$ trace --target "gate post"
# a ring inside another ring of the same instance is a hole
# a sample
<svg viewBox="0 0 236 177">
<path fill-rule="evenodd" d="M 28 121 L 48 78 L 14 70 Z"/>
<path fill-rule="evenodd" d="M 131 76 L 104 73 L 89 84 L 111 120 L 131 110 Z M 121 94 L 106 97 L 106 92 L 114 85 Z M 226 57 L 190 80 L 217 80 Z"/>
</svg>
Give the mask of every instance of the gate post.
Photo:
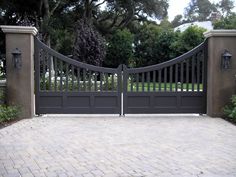
<svg viewBox="0 0 236 177">
<path fill-rule="evenodd" d="M 232 95 L 236 93 L 236 63 L 236 30 L 213 30 L 204 33 L 205 37 L 208 38 L 208 51 L 207 84 L 207 115 L 214 117 L 219 117 L 223 115 L 223 111 L 222 110 L 225 105 L 229 102 Z M 226 49 L 232 54 L 231 64 L 229 69 L 222 69 L 222 55 Z"/>
<path fill-rule="evenodd" d="M 10 105 L 15 105 L 20 106 L 22 114 L 21 115 L 22 118 L 32 118 L 34 115 L 34 37 L 37 33 L 37 29 L 35 27 L 15 26 L 0 26 L 2 30 L 6 35 L 6 64 L 7 86 L 7 103 Z M 12 54 L 14 50 L 17 51 L 21 53 L 21 63 L 22 63 L 20 67 L 16 67 L 14 61 Z"/>
</svg>

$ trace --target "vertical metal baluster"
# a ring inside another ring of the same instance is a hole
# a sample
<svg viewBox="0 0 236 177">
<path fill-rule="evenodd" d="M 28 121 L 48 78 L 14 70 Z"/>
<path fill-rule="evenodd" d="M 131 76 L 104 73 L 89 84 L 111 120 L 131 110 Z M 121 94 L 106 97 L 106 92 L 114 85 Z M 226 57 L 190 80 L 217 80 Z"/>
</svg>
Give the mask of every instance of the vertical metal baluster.
<svg viewBox="0 0 236 177">
<path fill-rule="evenodd" d="M 78 91 L 80 91 L 80 79 L 81 81 L 80 76 L 80 68 L 77 68 L 77 79 Z"/>
<path fill-rule="evenodd" d="M 51 81 L 52 77 L 51 72 L 51 58 L 49 54 L 47 54 L 49 65 L 49 91 L 51 91 Z"/>
<path fill-rule="evenodd" d="M 150 92 L 150 72 L 147 72 L 147 80 L 148 84 L 147 82 L 148 86 L 148 92 Z"/>
<path fill-rule="evenodd" d="M 103 73 L 100 72 L 100 90 L 102 93 L 103 89 Z"/>
<path fill-rule="evenodd" d="M 88 91 L 86 89 L 86 70 L 87 69 L 83 68 L 83 83 L 84 91 Z"/>
<path fill-rule="evenodd" d="M 139 75 L 140 74 L 136 73 L 136 92 L 140 91 L 139 90 Z"/>
<path fill-rule="evenodd" d="M 95 72 L 95 91 L 97 91 L 97 72 Z"/>
<path fill-rule="evenodd" d="M 105 85 L 105 90 L 108 91 L 108 83 L 109 85 L 108 80 L 108 73 L 105 73 L 106 84 Z"/>
<path fill-rule="evenodd" d="M 54 73 L 55 71 L 54 76 L 54 89 L 56 93 L 57 89 L 57 58 L 54 58 L 54 65 L 55 69 Z"/>
<path fill-rule="evenodd" d="M 175 91 L 178 92 L 178 64 L 175 64 Z"/>
<path fill-rule="evenodd" d="M 62 82 L 63 76 L 63 61 L 60 60 L 60 91 L 64 90 L 63 89 L 63 80 Z"/>
<path fill-rule="evenodd" d="M 144 79 L 145 75 L 144 77 L 144 71 L 142 74 L 142 92 L 144 92 L 145 91 L 144 86 L 145 82 L 144 84 L 145 80 L 144 82 L 145 77 Z"/>
<path fill-rule="evenodd" d="M 69 77 L 68 79 L 69 75 L 68 77 L 69 73 L 69 65 L 70 64 L 66 63 L 66 91 L 68 91 L 68 83 Z"/>
<path fill-rule="evenodd" d="M 189 59 L 187 59 L 186 62 L 186 85 L 187 83 L 186 87 L 187 93 L 189 90 Z"/>
<path fill-rule="evenodd" d="M 153 90 L 155 93 L 156 89 L 156 70 L 154 70 L 153 73 Z"/>
<path fill-rule="evenodd" d="M 166 93 L 167 89 L 167 67 L 165 67 L 164 72 L 164 90 Z"/>
<path fill-rule="evenodd" d="M 158 72 L 158 83 L 159 91 L 162 91 L 161 86 L 162 82 L 161 84 L 162 80 L 161 76 L 162 78 L 161 73 L 162 72 L 161 68 Z"/>
<path fill-rule="evenodd" d="M 200 89 L 200 57 L 197 57 L 197 90 L 199 93 Z M 199 55 L 198 54 L 198 56 L 199 56 Z"/>
<path fill-rule="evenodd" d="M 204 55 L 205 57 L 205 52 L 203 49 L 202 60 L 202 82 L 201 80 L 202 84 L 202 88 L 201 91 L 205 91 L 204 90 L 205 85 L 204 87 L 205 74 L 205 63 L 204 59 L 205 61 Z"/>
<path fill-rule="evenodd" d="M 181 64 L 181 92 L 183 92 L 184 78 L 183 79 L 184 75 L 183 77 L 184 73 L 184 61 L 182 61 Z"/>
<path fill-rule="evenodd" d="M 88 77 L 89 81 L 88 86 L 89 87 L 89 91 L 91 91 L 92 84 L 91 83 L 91 77 L 92 79 L 91 75 L 92 75 L 91 71 L 89 71 L 89 79 Z"/>
<path fill-rule="evenodd" d="M 194 77 L 195 73 L 194 75 L 195 71 L 195 60 L 194 62 L 195 58 L 193 55 L 192 60 L 192 91 L 194 91 L 194 82 L 195 84 L 194 79 Z"/>
<path fill-rule="evenodd" d="M 73 64 L 71 68 L 72 72 L 72 91 L 74 91 L 74 68 Z"/>
<path fill-rule="evenodd" d="M 114 74 L 112 72 L 112 89 L 110 90 L 115 91 L 114 80 Z"/>
<path fill-rule="evenodd" d="M 130 74 L 131 80 L 131 85 L 130 88 L 131 86 L 130 91 L 133 92 L 133 74 Z"/>
<path fill-rule="evenodd" d="M 43 67 L 43 90 L 46 90 L 46 81 L 45 77 L 46 71 L 46 60 L 45 62 L 46 58 L 45 59 L 46 56 L 44 51 L 42 51 Z"/>
<path fill-rule="evenodd" d="M 172 92 L 173 88 L 172 89 L 173 77 L 173 66 L 170 66 L 170 82 L 169 80 L 170 88 L 170 92 Z"/>
</svg>

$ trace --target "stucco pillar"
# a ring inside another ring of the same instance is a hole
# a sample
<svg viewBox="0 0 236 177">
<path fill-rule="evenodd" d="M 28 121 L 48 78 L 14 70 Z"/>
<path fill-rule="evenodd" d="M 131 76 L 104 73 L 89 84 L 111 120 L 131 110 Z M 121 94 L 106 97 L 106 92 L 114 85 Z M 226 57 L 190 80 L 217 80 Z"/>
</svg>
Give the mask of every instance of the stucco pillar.
<svg viewBox="0 0 236 177">
<path fill-rule="evenodd" d="M 6 35 L 6 64 L 7 86 L 7 103 L 10 105 L 17 105 L 21 107 L 22 114 L 21 117 L 24 118 L 32 118 L 34 115 L 34 55 L 34 37 L 37 33 L 37 29 L 33 27 L 13 26 L 0 26 L 2 30 Z M 12 52 L 17 48 L 22 52 L 22 68 L 18 69 L 14 67 L 12 56 Z"/>
<path fill-rule="evenodd" d="M 236 84 L 235 80 L 236 70 L 236 30 L 214 30 L 204 33 L 205 37 L 208 38 L 208 61 L 207 92 L 207 115 L 214 117 L 219 117 L 223 115 L 222 109 L 230 100 L 231 96 L 236 93 Z M 221 61 L 222 55 L 224 52 L 226 48 L 232 55 L 231 64 L 230 69 L 222 69 L 221 65 Z"/>
</svg>

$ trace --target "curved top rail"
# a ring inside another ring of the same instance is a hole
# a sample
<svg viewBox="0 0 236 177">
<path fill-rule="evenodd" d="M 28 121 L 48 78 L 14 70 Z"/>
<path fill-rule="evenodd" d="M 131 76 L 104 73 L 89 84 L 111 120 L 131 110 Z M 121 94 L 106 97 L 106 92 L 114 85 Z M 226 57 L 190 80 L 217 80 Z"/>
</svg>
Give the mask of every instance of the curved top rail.
<svg viewBox="0 0 236 177">
<path fill-rule="evenodd" d="M 41 48 L 45 50 L 53 56 L 54 56 L 63 61 L 72 65 L 82 68 L 90 70 L 97 72 L 102 72 L 113 73 L 117 73 L 117 69 L 118 71 L 121 67 L 121 65 L 117 68 L 116 69 L 103 67 L 100 67 L 88 64 L 77 61 L 61 54 L 54 50 L 50 48 L 45 44 L 35 37 L 35 41 L 36 47 L 37 47 Z"/>
<path fill-rule="evenodd" d="M 202 50 L 205 46 L 207 41 L 205 38 L 204 42 L 203 42 L 196 47 L 184 54 L 180 56 L 165 62 L 149 66 L 137 68 L 126 68 L 126 69 L 128 73 L 138 73 L 147 72 L 155 70 L 157 70 L 173 65 L 183 61 L 188 58 Z"/>
</svg>

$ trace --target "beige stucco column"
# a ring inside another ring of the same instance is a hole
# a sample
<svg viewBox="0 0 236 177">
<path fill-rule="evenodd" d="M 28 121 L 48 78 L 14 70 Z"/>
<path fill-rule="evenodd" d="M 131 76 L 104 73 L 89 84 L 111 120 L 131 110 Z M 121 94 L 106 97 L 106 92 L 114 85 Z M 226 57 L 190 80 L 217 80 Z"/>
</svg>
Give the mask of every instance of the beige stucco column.
<svg viewBox="0 0 236 177">
<path fill-rule="evenodd" d="M 229 102 L 232 95 L 236 93 L 236 76 L 235 78 L 236 72 L 236 30 L 212 30 L 203 34 L 208 38 L 208 61 L 207 92 L 207 115 L 214 117 L 218 117 L 222 116 L 222 108 Z M 232 55 L 231 64 L 230 69 L 222 69 L 221 65 L 221 61 L 222 55 L 224 52 L 226 48 Z"/>
<path fill-rule="evenodd" d="M 2 30 L 6 35 L 6 64 L 7 86 L 7 103 L 10 105 L 20 105 L 22 112 L 21 118 L 30 118 L 34 116 L 34 55 L 34 37 L 37 33 L 37 29 L 33 27 L 13 26 L 0 26 Z M 22 68 L 18 69 L 14 67 L 12 56 L 12 52 L 17 48 L 22 52 Z"/>
</svg>

